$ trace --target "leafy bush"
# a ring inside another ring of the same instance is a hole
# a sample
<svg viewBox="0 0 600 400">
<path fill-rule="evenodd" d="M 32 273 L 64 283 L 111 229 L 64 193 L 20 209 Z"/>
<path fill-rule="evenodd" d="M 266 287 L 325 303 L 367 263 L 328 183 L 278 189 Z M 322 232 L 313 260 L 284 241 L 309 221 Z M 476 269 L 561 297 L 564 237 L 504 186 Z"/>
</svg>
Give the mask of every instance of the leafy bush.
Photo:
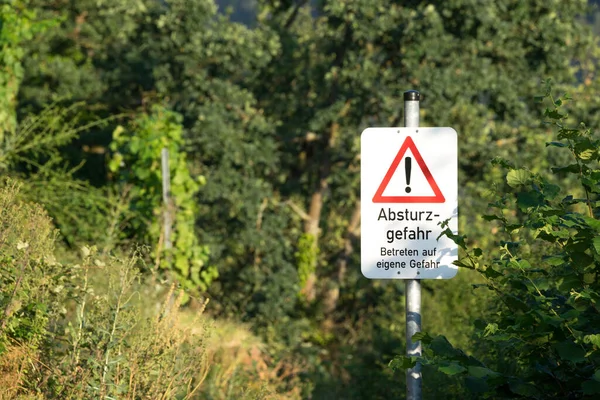
<svg viewBox="0 0 600 400">
<path fill-rule="evenodd" d="M 480 398 L 512 398 L 557 399 L 591 398 L 600 395 L 600 308 L 600 285 L 597 274 L 600 263 L 600 224 L 599 219 L 600 169 L 600 140 L 583 124 L 578 127 L 568 127 L 564 103 L 571 99 L 566 95 L 560 98 L 553 98 L 550 82 L 547 82 L 546 92 L 539 100 L 547 99 L 551 104 L 545 111 L 546 122 L 557 130 L 556 140 L 549 142 L 545 146 L 570 152 L 570 162 L 566 165 L 552 168 L 552 172 L 562 178 L 568 177 L 579 185 L 568 194 L 561 196 L 562 189 L 551 178 L 519 168 L 504 160 L 495 161 L 507 170 L 506 185 L 497 187 L 490 204 L 492 213 L 482 216 L 486 221 L 497 221 L 502 237 L 498 251 L 488 259 L 480 249 L 468 246 L 464 236 L 454 236 L 455 241 L 467 252 L 456 265 L 479 272 L 486 282 L 475 286 L 490 289 L 499 300 L 496 310 L 475 324 L 481 357 L 471 356 L 453 347 L 444 336 L 431 336 L 424 332 L 416 335 L 426 346 L 425 355 L 420 361 L 448 375 L 463 377 L 466 386 Z M 412 366 L 417 360 L 398 356 L 390 365 L 402 368 Z"/>
<path fill-rule="evenodd" d="M 114 242 L 118 238 L 113 238 L 109 229 L 112 220 L 111 209 L 111 199 L 106 194 L 107 190 L 93 187 L 86 182 L 74 178 L 77 167 L 71 169 L 61 154 L 61 149 L 79 137 L 88 129 L 107 122 L 100 120 L 86 124 L 81 124 L 82 110 L 80 103 L 67 108 L 56 105 L 49 106 L 36 115 L 27 116 L 21 121 L 13 132 L 7 132 L 0 144 L 0 173 L 21 182 L 19 194 L 22 198 L 41 204 L 51 217 L 54 224 L 60 231 L 62 238 L 69 244 L 73 246 L 83 242 Z"/>
<path fill-rule="evenodd" d="M 48 305 L 56 305 L 55 290 L 55 282 L 42 276 L 42 270 L 56 274 L 48 276 L 61 281 L 61 270 L 49 257 L 57 234 L 44 210 L 39 206 L 22 202 L 17 199 L 18 185 L 9 181 L 9 185 L 0 190 L 0 353 L 4 352 L 14 341 L 26 341 L 36 347 L 42 339 L 48 319 L 53 311 L 48 310 Z"/>
<path fill-rule="evenodd" d="M 73 175 L 77 168 L 67 167 L 61 152 L 63 148 L 77 138 L 84 131 L 103 122 L 81 123 L 81 105 L 63 108 L 53 104 L 46 104 L 41 112 L 36 115 L 17 119 L 18 103 L 17 98 L 25 72 L 23 65 L 27 44 L 35 37 L 52 27 L 58 26 L 59 19 L 53 18 L 40 19 L 37 15 L 38 10 L 33 8 L 32 0 L 7 0 L 0 5 L 0 173 L 15 178 L 25 178 L 21 190 L 21 195 L 42 204 L 53 218 L 56 225 L 62 228 L 61 233 L 68 242 L 72 243 L 83 240 L 96 240 L 100 237 L 98 227 L 108 223 L 102 217 L 107 207 L 100 190 L 91 187 L 84 182 L 75 180 Z"/>
<path fill-rule="evenodd" d="M 178 323 L 183 292 L 174 295 L 174 285 L 164 296 L 162 307 L 158 310 L 147 308 L 153 302 L 146 297 L 152 298 L 159 294 L 144 285 L 137 264 L 142 260 L 137 252 L 126 260 L 113 259 L 103 260 L 96 258 L 95 249 L 84 247 L 82 251 L 85 257 L 82 264 L 73 266 L 71 279 L 75 286 L 71 288 L 75 309 L 64 327 L 56 332 L 55 340 L 68 344 L 63 348 L 54 350 L 48 354 L 51 358 L 46 365 L 50 366 L 39 379 L 49 382 L 52 395 L 71 398 L 111 397 L 116 398 L 173 398 L 177 396 L 190 399 L 201 385 L 208 369 L 203 343 L 207 334 L 206 329 L 200 329 L 199 334 L 191 335 L 191 328 L 181 329 Z M 92 278 L 94 272 L 106 275 L 106 281 L 102 284 Z"/>
<path fill-rule="evenodd" d="M 1 142 L 5 133 L 14 132 L 16 125 L 16 110 L 18 90 L 25 71 L 21 62 L 24 54 L 23 42 L 32 38 L 34 34 L 41 32 L 44 28 L 44 24 L 34 24 L 35 11 L 28 9 L 29 2 L 20 0 L 6 0 L 0 6 L 0 123 L 0 140 Z"/>
<path fill-rule="evenodd" d="M 182 120 L 180 115 L 156 105 L 150 114 L 141 114 L 127 130 L 120 126 L 115 130 L 111 149 L 116 152 L 109 164 L 110 171 L 119 174 L 119 179 L 123 187 L 131 186 L 131 198 L 132 217 L 129 223 L 136 237 L 157 245 L 155 256 L 162 268 L 172 270 L 176 273 L 185 287 L 206 290 L 208 286 L 218 275 L 216 268 L 206 264 L 208 257 L 208 247 L 200 245 L 194 231 L 197 209 L 195 196 L 205 180 L 201 174 L 195 180 L 189 170 L 184 146 Z M 161 152 L 163 148 L 169 149 L 170 192 L 173 197 L 173 204 L 165 206 L 173 221 L 173 248 L 166 249 L 161 216 L 165 208 L 162 197 Z"/>
<path fill-rule="evenodd" d="M 81 263 L 70 265 L 57 262 L 53 254 L 58 232 L 41 206 L 21 201 L 19 184 L 9 181 L 0 191 L 0 399 L 69 399 L 92 398 L 151 399 L 162 398 L 227 399 L 289 399 L 300 398 L 299 374 L 303 367 L 290 359 L 274 361 L 262 342 L 249 332 L 248 328 L 232 323 L 216 323 L 203 315 L 205 302 L 194 302 L 201 307 L 185 309 L 180 306 L 185 294 L 173 285 L 167 287 L 144 277 L 143 248 L 124 259 L 101 256 L 94 247 L 82 247 Z"/>
<path fill-rule="evenodd" d="M 35 395 L 44 398 L 92 398 L 96 397 L 131 398 L 192 397 L 209 371 L 203 344 L 208 331 L 201 329 L 199 334 L 191 334 L 191 328 L 183 329 L 177 322 L 181 313 L 179 309 L 183 293 L 174 297 L 172 287 L 159 310 L 148 307 L 158 292 L 142 282 L 139 265 L 141 259 L 138 252 L 125 260 L 115 258 L 101 259 L 93 248 L 83 247 L 84 260 L 81 264 L 69 266 L 58 263 L 52 255 L 56 233 L 50 220 L 40 206 L 21 202 L 18 198 L 18 186 L 13 183 L 0 191 L 0 310 L 0 368 L 2 372 L 2 398 L 23 395 Z M 104 276 L 105 284 L 100 284 L 92 275 Z"/>
</svg>

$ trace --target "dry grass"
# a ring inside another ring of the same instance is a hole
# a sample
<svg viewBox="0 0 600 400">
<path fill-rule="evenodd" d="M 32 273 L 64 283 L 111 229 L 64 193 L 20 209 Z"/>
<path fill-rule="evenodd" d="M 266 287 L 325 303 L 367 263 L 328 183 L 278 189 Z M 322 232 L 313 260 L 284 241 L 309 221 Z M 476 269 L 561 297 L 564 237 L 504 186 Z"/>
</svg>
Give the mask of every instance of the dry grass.
<svg viewBox="0 0 600 400">
<path fill-rule="evenodd" d="M 26 378 L 28 368 L 30 367 L 36 355 L 34 350 L 27 346 L 15 344 L 6 346 L 5 352 L 0 357 L 0 400 L 17 399 L 40 399 L 23 388 L 22 383 Z"/>
<path fill-rule="evenodd" d="M 204 315 L 205 301 L 195 310 L 182 306 L 185 295 L 173 285 L 165 286 L 143 275 L 143 255 L 138 251 L 125 258 L 108 257 L 98 254 L 96 247 L 84 247 L 77 262 L 66 264 L 55 262 L 54 244 L 56 233 L 49 218 L 41 207 L 20 201 L 17 184 L 10 184 L 0 191 L 0 337 L 0 400 L 27 399 L 82 399 L 86 398 L 123 399 L 300 399 L 298 375 L 303 368 L 288 360 L 274 361 L 265 345 L 245 326 L 232 322 L 216 321 Z"/>
<path fill-rule="evenodd" d="M 216 320 L 206 317 L 204 324 L 210 324 L 212 333 L 205 343 L 209 369 L 205 384 L 200 390 L 198 398 L 203 399 L 266 399 L 270 400 L 301 399 L 300 390 L 299 374 L 304 370 L 303 366 L 290 360 L 280 360 L 275 362 L 269 354 L 267 346 L 251 332 L 248 326 L 232 321 Z M 186 311 L 180 323 L 184 326 L 191 326 L 193 330 L 197 330 L 191 322 L 194 317 L 191 311 Z"/>
</svg>

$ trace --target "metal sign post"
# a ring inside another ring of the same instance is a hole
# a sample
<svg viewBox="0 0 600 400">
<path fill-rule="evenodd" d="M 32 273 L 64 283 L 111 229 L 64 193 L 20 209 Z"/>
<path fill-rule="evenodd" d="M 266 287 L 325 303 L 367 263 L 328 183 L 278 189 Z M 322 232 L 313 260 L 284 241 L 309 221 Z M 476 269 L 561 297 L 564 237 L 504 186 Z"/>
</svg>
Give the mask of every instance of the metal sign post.
<svg viewBox="0 0 600 400">
<path fill-rule="evenodd" d="M 454 263 L 458 256 L 458 247 L 449 236 L 443 234 L 447 226 L 456 235 L 458 230 L 458 151 L 457 132 L 449 127 L 419 127 L 419 108 L 420 94 L 416 91 L 404 92 L 405 127 L 368 127 L 361 133 L 361 271 L 367 279 L 406 279 L 406 337 L 408 357 L 420 357 L 422 353 L 420 341 L 412 341 L 412 336 L 421 331 L 421 279 L 451 279 L 456 275 L 458 268 Z M 422 396 L 421 364 L 407 371 L 407 399 L 420 400 Z"/>
<path fill-rule="evenodd" d="M 421 341 L 412 342 L 412 336 L 421 330 L 421 284 L 419 279 L 410 279 L 406 281 L 405 291 L 406 303 L 406 331 L 407 353 L 407 357 L 422 356 Z M 404 93 L 404 123 L 405 127 L 418 127 L 419 125 L 420 92 L 412 90 Z M 408 400 L 420 400 L 422 397 L 422 381 L 421 366 L 419 362 L 414 367 L 406 371 L 407 397 Z"/>
</svg>

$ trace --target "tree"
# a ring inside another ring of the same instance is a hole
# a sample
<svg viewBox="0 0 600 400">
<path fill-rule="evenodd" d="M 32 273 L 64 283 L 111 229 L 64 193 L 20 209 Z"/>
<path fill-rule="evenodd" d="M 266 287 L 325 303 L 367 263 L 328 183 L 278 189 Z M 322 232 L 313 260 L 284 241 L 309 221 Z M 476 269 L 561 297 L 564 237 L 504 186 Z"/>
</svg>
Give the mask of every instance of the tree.
<svg viewBox="0 0 600 400">
<path fill-rule="evenodd" d="M 155 268 L 172 271 L 184 288 L 205 291 L 218 274 L 214 266 L 206 264 L 208 256 L 207 246 L 200 245 L 195 230 L 195 218 L 197 214 L 196 195 L 205 179 L 202 175 L 195 177 L 190 176 L 186 155 L 182 148 L 184 144 L 181 116 L 155 104 L 149 115 L 141 114 L 130 125 L 127 129 L 120 126 L 114 131 L 111 149 L 116 152 L 109 165 L 110 170 L 118 175 L 122 184 L 119 189 L 130 196 L 127 225 L 142 241 L 153 245 L 152 255 L 155 261 Z M 164 189 L 162 165 L 158 162 L 164 149 L 168 150 L 169 190 L 169 204 L 165 204 L 162 195 Z M 167 223 L 173 234 L 169 238 L 169 246 L 164 229 Z M 167 222 L 162 216 L 169 215 Z"/>
<path fill-rule="evenodd" d="M 576 83 L 577 62 L 585 59 L 593 44 L 589 28 L 575 21 L 585 10 L 586 2 L 502 1 L 486 4 L 460 0 L 436 2 L 347 1 L 321 2 L 316 14 L 306 3 L 264 1 L 259 12 L 259 23 L 270 26 L 281 37 L 281 52 L 250 85 L 266 114 L 281 122 L 276 131 L 282 153 L 281 163 L 285 176 L 278 188 L 282 196 L 302 220 L 301 235 L 297 245 L 303 276 L 301 293 L 310 306 L 311 319 L 320 320 L 320 335 L 335 332 L 330 347 L 345 334 L 344 321 L 356 325 L 365 306 L 378 311 L 389 298 L 380 294 L 383 289 L 393 296 L 399 293 L 390 286 L 385 289 L 359 278 L 356 255 L 359 207 L 358 201 L 359 133 L 366 126 L 398 126 L 401 122 L 402 93 L 408 89 L 419 89 L 424 95 L 421 120 L 424 126 L 453 126 L 459 132 L 461 180 L 461 225 L 484 230 L 476 221 L 476 210 L 481 209 L 481 182 L 494 176 L 486 162 L 496 155 L 518 160 L 539 153 L 540 166 L 546 165 L 543 154 L 531 147 L 544 135 L 520 127 L 534 127 L 538 125 L 531 102 L 541 76 L 551 75 L 567 86 Z"/>
<path fill-rule="evenodd" d="M 248 297 L 256 299 L 243 317 L 248 319 L 262 312 L 272 298 L 282 299 L 281 305 L 269 304 L 267 308 L 278 311 L 260 324 L 266 326 L 293 309 L 297 278 L 293 264 L 293 249 L 280 232 L 288 230 L 289 214 L 272 190 L 272 181 L 278 181 L 278 151 L 274 138 L 274 126 L 255 105 L 252 93 L 240 87 L 239 82 L 253 79 L 260 67 L 267 63 L 278 48 L 278 41 L 266 30 L 251 30 L 217 15 L 217 9 L 211 1 L 193 1 L 185 0 L 133 2 L 88 0 L 75 4 L 64 1 L 35 3 L 39 15 L 61 19 L 62 24 L 29 43 L 24 84 L 20 94 L 20 110 L 22 115 L 38 110 L 52 100 L 67 104 L 85 100 L 87 120 L 109 119 L 108 123 L 78 138 L 62 151 L 74 166 L 86 162 L 77 172 L 78 176 L 102 187 L 111 186 L 110 173 L 105 166 L 112 133 L 117 125 L 146 112 L 157 102 L 180 114 L 186 144 L 180 148 L 186 155 L 192 176 L 203 175 L 208 181 L 198 194 L 197 232 L 200 242 L 211 247 L 212 261 L 222 276 L 213 292 L 223 299 L 213 306 L 234 316 Z M 139 226 L 131 232 L 130 239 L 144 240 L 147 232 Z M 275 285 L 259 283 L 281 276 L 281 281 Z M 220 296 L 222 290 L 233 295 Z M 273 262 L 261 263 L 264 257 Z"/>
<path fill-rule="evenodd" d="M 0 63 L 3 72 L 0 75 L 0 98 L 2 98 L 2 103 L 0 103 L 0 141 L 2 141 L 4 136 L 4 132 L 14 131 L 16 123 L 15 113 L 16 103 L 16 97 L 23 72 L 21 63 L 23 50 L 21 46 L 24 39 L 31 34 L 27 28 L 27 24 L 31 17 L 31 13 L 23 15 L 17 11 L 23 11 L 24 5 L 20 2 L 13 1 L 11 4 L 3 4 L 0 9 L 0 48 L 2 51 L 2 57 Z"/>
<path fill-rule="evenodd" d="M 430 126 L 452 126 L 459 132 L 461 179 L 461 227 L 468 227 L 482 249 L 491 244 L 489 228 L 475 218 L 484 207 L 482 183 L 499 175 L 486 162 L 495 155 L 513 159 L 535 158 L 538 170 L 548 165 L 548 157 L 535 146 L 548 132 L 533 130 L 538 125 L 531 99 L 541 76 L 552 75 L 566 86 L 581 82 L 581 92 L 589 96 L 594 85 L 593 50 L 589 29 L 576 18 L 585 10 L 585 1 L 555 2 L 504 0 L 484 5 L 468 0 L 391 2 L 387 1 L 261 1 L 258 7 L 256 28 L 250 29 L 220 16 L 210 0 L 84 0 L 76 2 L 31 0 L 39 18 L 60 18 L 61 24 L 27 43 L 18 108 L 20 118 L 56 100 L 63 106 L 80 100 L 86 104 L 81 124 L 108 118 L 108 122 L 60 149 L 73 166 L 86 162 L 75 174 L 104 189 L 112 185 L 105 162 L 115 126 L 146 118 L 156 103 L 180 115 L 186 156 L 191 176 L 204 175 L 207 181 L 197 194 L 198 209 L 196 229 L 199 243 L 208 245 L 220 277 L 209 287 L 214 312 L 252 322 L 278 352 L 299 351 L 341 397 L 386 397 L 390 392 L 377 393 L 373 388 L 397 379 L 381 368 L 364 367 L 388 355 L 403 343 L 402 327 L 389 321 L 402 318 L 402 289 L 398 285 L 367 281 L 358 273 L 359 203 L 359 133 L 364 127 L 400 125 L 402 93 L 409 88 L 423 92 L 421 122 Z M 459 277 L 453 282 L 423 284 L 432 299 L 449 299 L 469 306 L 459 310 L 436 310 L 440 331 L 470 319 L 470 310 L 479 307 L 466 291 L 452 292 L 470 277 Z M 351 394 L 340 382 L 369 374 Z M 145 232 L 133 230 L 132 239 L 143 237 Z M 455 333 L 466 342 L 467 332 Z"/>
</svg>

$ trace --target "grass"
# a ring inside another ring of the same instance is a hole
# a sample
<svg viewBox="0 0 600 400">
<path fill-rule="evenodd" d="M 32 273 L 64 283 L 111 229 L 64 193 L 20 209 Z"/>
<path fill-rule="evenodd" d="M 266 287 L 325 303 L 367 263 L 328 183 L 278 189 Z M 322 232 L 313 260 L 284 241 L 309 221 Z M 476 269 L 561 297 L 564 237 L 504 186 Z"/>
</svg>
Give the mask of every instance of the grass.
<svg viewBox="0 0 600 400">
<path fill-rule="evenodd" d="M 51 221 L 40 206 L 20 200 L 18 184 L 10 183 L 0 190 L 0 399 L 79 399 L 83 398 L 122 399 L 287 399 L 300 398 L 297 376 L 301 368 L 288 360 L 272 360 L 265 345 L 244 326 L 232 322 L 215 320 L 204 313 L 207 301 L 193 309 L 182 304 L 187 295 L 174 284 L 158 281 L 142 271 L 146 271 L 144 250 L 137 250 L 124 257 L 105 256 L 92 247 L 82 247 L 79 254 L 69 254 L 69 262 L 57 263 L 55 243 L 57 236 Z"/>
</svg>

